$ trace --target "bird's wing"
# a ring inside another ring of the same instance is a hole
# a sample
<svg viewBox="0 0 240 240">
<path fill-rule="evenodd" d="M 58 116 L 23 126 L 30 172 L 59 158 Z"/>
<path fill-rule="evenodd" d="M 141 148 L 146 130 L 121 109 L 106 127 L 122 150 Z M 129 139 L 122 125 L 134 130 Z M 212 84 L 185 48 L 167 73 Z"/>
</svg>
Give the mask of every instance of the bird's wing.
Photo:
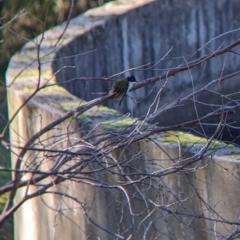
<svg viewBox="0 0 240 240">
<path fill-rule="evenodd" d="M 113 91 L 111 92 L 115 93 L 115 97 L 117 101 L 118 99 L 119 103 L 119 107 L 120 106 L 123 100 L 123 99 L 125 96 L 127 92 L 127 86 L 126 85 L 123 89 L 122 85 L 120 88 L 117 84 L 114 84 L 113 89 Z M 125 87 L 126 91 L 124 92 L 122 92 L 122 91 Z M 125 83 L 128 84 L 128 83 L 129 82 Z"/>
<path fill-rule="evenodd" d="M 123 100 L 126 95 L 127 91 L 125 91 L 124 94 L 120 95 L 118 99 L 119 100 L 119 104 L 118 105 L 120 106 Z"/>
</svg>

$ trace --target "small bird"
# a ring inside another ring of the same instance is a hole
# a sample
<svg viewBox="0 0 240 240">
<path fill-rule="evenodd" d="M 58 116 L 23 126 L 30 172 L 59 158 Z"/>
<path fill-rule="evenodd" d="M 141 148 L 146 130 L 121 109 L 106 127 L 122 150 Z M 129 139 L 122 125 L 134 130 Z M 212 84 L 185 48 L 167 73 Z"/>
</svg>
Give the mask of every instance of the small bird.
<svg viewBox="0 0 240 240">
<path fill-rule="evenodd" d="M 113 85 L 110 91 L 112 92 L 110 93 L 115 93 L 116 98 L 119 102 L 119 106 L 120 106 L 123 99 L 126 95 L 126 93 L 130 90 L 132 86 L 136 81 L 135 77 L 131 75 L 127 77 L 122 79 L 117 80 Z"/>
</svg>

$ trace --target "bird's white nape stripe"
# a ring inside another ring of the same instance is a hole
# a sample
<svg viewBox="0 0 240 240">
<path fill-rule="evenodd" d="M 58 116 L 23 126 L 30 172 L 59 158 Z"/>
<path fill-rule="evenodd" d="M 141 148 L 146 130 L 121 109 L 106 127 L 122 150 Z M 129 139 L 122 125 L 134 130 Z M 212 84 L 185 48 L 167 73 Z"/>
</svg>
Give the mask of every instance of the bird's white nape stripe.
<svg viewBox="0 0 240 240">
<path fill-rule="evenodd" d="M 134 84 L 134 82 L 129 82 L 131 81 L 128 82 L 128 86 L 127 93 L 129 91 Z"/>
</svg>

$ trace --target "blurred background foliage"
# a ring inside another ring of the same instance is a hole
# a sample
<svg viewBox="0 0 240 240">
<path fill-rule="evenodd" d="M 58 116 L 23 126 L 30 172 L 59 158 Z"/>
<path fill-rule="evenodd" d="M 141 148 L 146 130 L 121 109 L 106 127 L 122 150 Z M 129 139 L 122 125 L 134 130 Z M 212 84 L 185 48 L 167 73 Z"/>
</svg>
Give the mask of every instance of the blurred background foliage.
<svg viewBox="0 0 240 240">
<path fill-rule="evenodd" d="M 67 20 L 69 15 L 71 5 L 71 1 L 74 1 L 72 12 L 70 17 L 72 18 L 91 8 L 99 6 L 111 0 L 0 0 L 0 134 L 7 122 L 7 106 L 5 80 L 5 74 L 10 57 L 17 51 L 27 42 L 48 29 L 52 28 L 54 26 Z M 13 217 L 6 222 L 0 232 L 0 240 L 12 240 L 14 235 L 13 224 Z M 9 150 L 3 147 L 0 142 L 0 168 L 2 167 L 10 169 L 11 165 Z M 11 171 L 0 171 L 0 186 L 2 186 L 11 180 Z M 0 214 L 4 207 L 8 196 L 6 195 L 0 197 Z"/>
<path fill-rule="evenodd" d="M 99 6 L 111 0 L 23 0 L 19 1 L 13 0 L 0 0 L 0 24 L 1 28 L 0 37 L 0 67 L 1 65 L 0 74 L 0 80 L 3 81 L 5 71 L 10 57 L 24 44 L 44 31 L 54 26 L 67 20 L 72 1 L 74 1 L 74 6 L 72 10 L 71 18 L 76 16 L 91 8 Z"/>
</svg>

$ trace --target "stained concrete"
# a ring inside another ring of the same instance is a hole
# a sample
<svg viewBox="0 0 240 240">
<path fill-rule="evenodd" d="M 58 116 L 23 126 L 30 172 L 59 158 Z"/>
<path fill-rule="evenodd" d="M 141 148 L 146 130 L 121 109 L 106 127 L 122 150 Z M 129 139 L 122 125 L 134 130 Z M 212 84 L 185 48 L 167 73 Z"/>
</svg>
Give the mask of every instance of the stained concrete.
<svg viewBox="0 0 240 240">
<path fill-rule="evenodd" d="M 19 113 L 10 126 L 11 141 L 21 146 L 41 129 L 65 114 L 77 105 L 85 103 L 73 95 L 88 101 L 96 97 L 95 92 L 104 92 L 112 84 L 108 80 L 79 80 L 80 77 L 99 78 L 115 74 L 130 68 L 135 68 L 154 61 L 154 69 L 137 69 L 126 72 L 135 75 L 139 81 L 165 72 L 188 60 L 200 57 L 232 42 L 239 38 L 239 30 L 221 37 L 200 48 L 213 37 L 238 27 L 240 6 L 238 1 L 172 1 L 121 1 L 108 4 L 100 8 L 92 10 L 72 20 L 65 30 L 66 23 L 44 33 L 44 38 L 40 48 L 41 75 L 39 75 L 37 52 L 35 41 L 39 41 L 43 35 L 28 43 L 17 53 L 11 59 L 7 73 L 9 112 L 11 117 L 36 88 L 37 84 L 42 87 L 46 82 L 49 86 L 33 97 Z M 105 172 L 89 175 L 91 180 L 99 180 L 111 187 L 112 191 L 101 186 L 93 187 L 86 179 L 86 172 L 97 168 L 98 162 L 91 163 L 79 173 L 78 180 L 69 181 L 57 186 L 53 186 L 50 190 L 70 195 L 76 199 L 62 198 L 52 193 L 27 201 L 15 214 L 15 239 L 22 239 L 84 239 L 114 239 L 118 238 L 89 223 L 82 207 L 101 226 L 124 239 L 169 239 L 225 239 L 238 226 L 239 200 L 239 166 L 237 149 L 216 155 L 214 148 L 209 156 L 190 166 L 189 170 L 174 172 L 165 176 L 163 172 L 172 167 L 179 160 L 193 155 L 191 144 L 197 146 L 198 141 L 185 145 L 165 142 L 159 134 L 151 138 L 135 143 L 127 151 L 117 150 L 111 155 L 120 161 L 128 161 L 124 172 L 125 176 L 131 176 L 136 170 L 153 176 L 145 180 L 141 180 L 135 185 L 119 188 L 124 181 L 130 181 L 126 177 Z M 200 66 L 170 78 L 161 96 L 161 105 L 187 94 L 199 88 L 214 79 L 218 78 L 224 65 L 224 75 L 238 70 L 238 55 L 230 53 L 207 62 Z M 86 118 L 68 119 L 35 141 L 35 147 L 51 146 L 55 149 L 68 149 L 74 142 L 64 140 L 64 135 L 73 140 L 82 139 L 83 125 L 89 132 L 103 121 L 90 114 Z M 41 171 L 48 171 L 59 160 L 58 156 L 50 155 L 38 150 L 28 152 L 24 157 L 22 168 L 29 167 L 35 170 L 42 162 Z M 193 104 L 179 107 L 155 120 L 161 125 L 168 125 L 194 118 L 196 114 Z M 160 81 L 154 88 L 152 93 L 141 102 L 135 104 L 127 97 L 119 110 L 127 113 L 134 106 L 133 113 L 135 117 L 144 115 L 158 90 L 165 81 Z M 234 91 L 237 100 L 239 84 L 236 77 L 225 83 L 219 83 L 213 87 L 214 91 L 222 91 L 227 94 Z M 218 94 L 204 93 L 197 99 L 209 103 L 219 103 Z M 133 92 L 133 97 L 138 100 L 148 95 L 153 86 L 147 86 Z M 36 184 L 28 188 L 22 188 L 18 193 L 15 200 L 20 200 L 27 189 L 30 194 L 39 188 Z M 200 115 L 206 113 L 210 108 L 197 107 Z M 239 117 L 235 113 L 229 120 L 238 122 Z M 164 60 L 160 60 L 172 46 L 173 49 Z M 118 109 L 114 102 L 109 101 L 106 105 Z M 66 167 L 80 160 L 75 158 L 68 162 Z M 25 174 L 23 179 L 31 179 L 32 174 Z M 210 134 L 216 127 L 208 124 Z M 42 183 L 52 183 L 51 176 Z M 93 112 L 102 114 L 102 110 L 96 108 Z M 16 156 L 12 153 L 12 165 L 16 160 Z M 235 138 L 239 132 L 230 130 Z M 101 159 L 107 167 L 111 163 Z M 127 202 L 126 191 L 131 199 Z M 120 74 L 113 78 L 119 78 L 125 74 Z M 56 87 L 50 86 L 57 83 L 61 86 Z M 63 36 L 56 46 L 58 37 Z M 15 148 L 16 154 L 21 150 Z M 87 181 L 77 181 L 83 178 Z"/>
</svg>

